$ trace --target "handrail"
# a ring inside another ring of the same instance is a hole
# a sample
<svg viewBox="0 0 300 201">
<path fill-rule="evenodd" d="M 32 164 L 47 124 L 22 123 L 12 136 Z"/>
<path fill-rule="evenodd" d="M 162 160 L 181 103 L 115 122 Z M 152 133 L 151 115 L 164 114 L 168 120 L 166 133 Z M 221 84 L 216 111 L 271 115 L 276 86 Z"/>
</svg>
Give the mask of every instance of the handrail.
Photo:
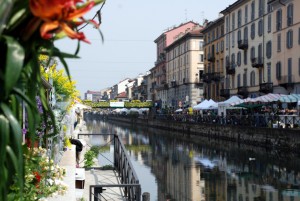
<svg viewBox="0 0 300 201">
<path fill-rule="evenodd" d="M 101 192 L 102 194 L 104 190 L 108 190 L 103 188 L 109 188 L 115 188 L 113 187 L 120 188 L 124 188 L 124 189 L 128 188 L 129 190 L 128 195 L 126 200 L 131 201 L 140 201 L 141 199 L 141 185 L 139 184 L 105 184 L 101 185 L 90 185 L 89 190 L 89 201 L 96 200 L 102 200 L 97 196 L 101 196 Z"/>
<path fill-rule="evenodd" d="M 117 134 L 84 134 L 80 133 L 79 135 L 78 133 L 78 139 L 82 136 L 88 136 L 92 135 L 97 136 L 101 135 L 105 136 L 110 135 L 114 136 L 114 167 L 118 173 L 119 175 L 121 184 L 119 185 L 112 185 L 113 187 L 117 186 L 122 187 L 124 187 L 124 192 L 125 196 L 129 198 L 129 200 L 133 200 L 140 201 L 141 199 L 141 187 L 139 183 L 139 180 L 132 164 L 126 150 L 124 145 Z M 93 187 L 106 187 L 109 185 L 90 185 Z M 91 191 L 91 186 L 90 189 L 90 197 L 92 192 Z"/>
</svg>

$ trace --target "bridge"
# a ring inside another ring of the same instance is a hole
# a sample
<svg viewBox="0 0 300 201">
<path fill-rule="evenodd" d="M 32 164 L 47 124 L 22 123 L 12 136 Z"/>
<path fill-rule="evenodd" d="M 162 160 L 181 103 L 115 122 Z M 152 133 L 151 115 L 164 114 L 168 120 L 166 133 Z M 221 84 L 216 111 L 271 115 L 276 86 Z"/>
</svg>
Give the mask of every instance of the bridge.
<svg viewBox="0 0 300 201">
<path fill-rule="evenodd" d="M 153 107 L 153 105 L 152 101 L 148 101 L 142 102 L 138 100 L 128 101 L 118 101 L 114 100 L 104 101 L 94 102 L 87 100 L 83 100 L 82 103 L 93 108 L 149 108 Z"/>
</svg>

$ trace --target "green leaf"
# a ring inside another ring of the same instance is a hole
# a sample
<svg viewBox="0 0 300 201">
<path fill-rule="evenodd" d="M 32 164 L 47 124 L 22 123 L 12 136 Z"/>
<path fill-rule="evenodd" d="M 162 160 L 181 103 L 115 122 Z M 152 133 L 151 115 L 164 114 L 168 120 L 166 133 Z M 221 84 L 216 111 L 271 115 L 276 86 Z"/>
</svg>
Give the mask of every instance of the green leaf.
<svg viewBox="0 0 300 201">
<path fill-rule="evenodd" d="M 13 3 L 12 0 L 1 0 L 0 3 L 0 37 L 2 32 L 2 31 L 5 27 L 8 17 L 12 8 Z"/>
<path fill-rule="evenodd" d="M 0 161 L 0 165 L 4 161 L 6 157 L 5 158 L 6 153 L 5 148 L 8 143 L 9 129 L 9 123 L 7 119 L 2 115 L 0 115 L 0 156 L 1 160 Z"/>
<path fill-rule="evenodd" d="M 0 164 L 0 176 L 1 180 L 0 185 L 0 198 L 1 200 L 5 200 L 6 192 L 5 187 L 6 182 L 7 184 L 7 167 L 5 166 L 6 160 L 6 147 L 8 143 L 9 129 L 9 123 L 7 119 L 2 115 L 0 115 L 0 159 L 1 157 Z"/>
<path fill-rule="evenodd" d="M 15 87 L 13 89 L 13 93 L 17 95 L 23 100 L 31 107 L 34 108 L 36 107 L 35 103 L 28 98 L 21 90 Z"/>
<path fill-rule="evenodd" d="M 5 92 L 5 96 L 7 97 L 12 89 L 15 85 L 18 80 L 21 73 L 25 56 L 25 52 L 23 48 L 14 38 L 8 36 L 4 36 L 6 37 L 2 37 L 6 40 L 7 50 L 6 54 L 6 58 L 5 75 L 4 73 L 5 79 L 4 86 Z"/>
</svg>

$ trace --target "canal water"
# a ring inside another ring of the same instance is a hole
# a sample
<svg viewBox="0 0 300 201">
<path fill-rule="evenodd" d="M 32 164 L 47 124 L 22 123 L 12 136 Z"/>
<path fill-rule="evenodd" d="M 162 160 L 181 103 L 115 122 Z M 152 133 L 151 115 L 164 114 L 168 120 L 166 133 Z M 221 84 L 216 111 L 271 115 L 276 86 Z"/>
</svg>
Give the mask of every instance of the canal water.
<svg viewBox="0 0 300 201">
<path fill-rule="evenodd" d="M 300 160 L 299 156 L 288 153 L 281 153 L 275 150 L 267 150 L 254 147 L 240 145 L 228 142 L 216 141 L 206 138 L 199 140 L 195 143 L 191 138 L 187 139 L 182 137 L 183 133 L 178 133 L 142 127 L 131 127 L 105 121 L 87 121 L 86 123 L 89 133 L 106 133 L 110 134 L 117 133 L 121 138 L 127 150 L 142 187 L 142 192 L 150 192 L 151 201 L 246 201 L 300 201 Z M 113 151 L 111 146 L 99 158 L 100 167 L 109 164 L 110 157 L 108 153 Z M 109 140 L 99 136 L 94 136 L 91 141 L 92 145 L 105 145 Z"/>
</svg>

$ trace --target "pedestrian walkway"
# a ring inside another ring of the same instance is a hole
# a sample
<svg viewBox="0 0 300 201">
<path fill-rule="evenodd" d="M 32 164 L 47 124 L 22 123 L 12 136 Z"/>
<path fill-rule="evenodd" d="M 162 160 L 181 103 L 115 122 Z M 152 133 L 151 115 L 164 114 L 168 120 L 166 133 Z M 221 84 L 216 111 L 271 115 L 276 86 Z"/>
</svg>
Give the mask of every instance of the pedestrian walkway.
<svg viewBox="0 0 300 201">
<path fill-rule="evenodd" d="M 90 170 L 86 170 L 85 173 L 85 182 L 84 189 L 76 189 L 76 197 L 79 201 L 81 197 L 85 199 L 83 200 L 89 200 L 90 196 L 90 185 L 116 185 L 120 184 L 117 174 L 114 170 L 108 170 L 92 169 Z M 99 200 L 125 200 L 122 188 L 118 187 L 103 187 L 104 191 L 98 196 Z M 92 201 L 93 199 L 93 194 L 92 196 Z"/>
</svg>

